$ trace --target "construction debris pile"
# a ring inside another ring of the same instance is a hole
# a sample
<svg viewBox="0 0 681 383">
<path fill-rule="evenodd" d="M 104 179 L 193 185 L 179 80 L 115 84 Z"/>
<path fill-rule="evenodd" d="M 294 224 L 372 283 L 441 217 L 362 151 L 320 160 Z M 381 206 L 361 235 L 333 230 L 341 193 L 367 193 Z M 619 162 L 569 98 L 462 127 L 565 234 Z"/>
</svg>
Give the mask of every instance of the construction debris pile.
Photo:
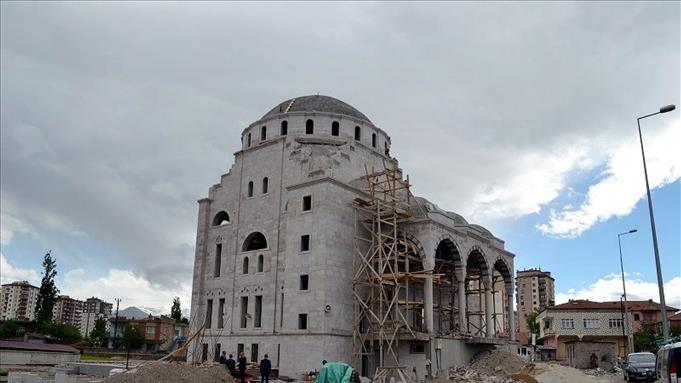
<svg viewBox="0 0 681 383">
<path fill-rule="evenodd" d="M 215 365 L 205 366 L 194 366 L 182 363 L 157 362 L 147 364 L 113 376 L 102 381 L 108 383 L 155 383 L 159 382 L 168 383 L 194 382 L 209 383 L 233 383 L 233 379 L 229 374 L 224 366 Z"/>
<path fill-rule="evenodd" d="M 496 351 L 486 352 L 477 355 L 469 366 L 465 367 L 453 368 L 449 370 L 448 381 L 458 383 L 472 383 L 476 382 L 489 383 L 537 383 L 536 379 L 529 374 L 534 366 L 516 355 L 507 352 L 494 350 Z"/>
</svg>

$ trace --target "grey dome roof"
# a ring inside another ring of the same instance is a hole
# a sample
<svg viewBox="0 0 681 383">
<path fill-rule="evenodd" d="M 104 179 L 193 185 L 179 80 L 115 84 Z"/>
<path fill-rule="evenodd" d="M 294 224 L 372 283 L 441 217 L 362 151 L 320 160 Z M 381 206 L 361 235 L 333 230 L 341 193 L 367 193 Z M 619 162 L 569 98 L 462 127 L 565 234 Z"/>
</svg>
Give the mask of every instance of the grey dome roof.
<svg viewBox="0 0 681 383">
<path fill-rule="evenodd" d="M 352 106 L 340 100 L 329 96 L 319 95 L 310 95 L 298 97 L 284 101 L 276 106 L 263 116 L 263 119 L 290 112 L 323 112 L 341 114 L 365 120 L 372 123 L 365 115 Z"/>
</svg>

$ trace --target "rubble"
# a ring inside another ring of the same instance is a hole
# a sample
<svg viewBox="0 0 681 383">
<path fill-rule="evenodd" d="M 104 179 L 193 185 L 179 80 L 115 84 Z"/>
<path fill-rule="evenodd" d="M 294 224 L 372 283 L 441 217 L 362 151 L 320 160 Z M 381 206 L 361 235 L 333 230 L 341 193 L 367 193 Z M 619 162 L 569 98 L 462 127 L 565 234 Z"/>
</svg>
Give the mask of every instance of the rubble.
<svg viewBox="0 0 681 383">
<path fill-rule="evenodd" d="M 534 367 L 534 365 L 515 355 L 504 351 L 492 351 L 482 353 L 475 357 L 470 365 L 466 367 L 450 368 L 448 376 L 448 382 L 457 383 L 537 383 L 537 380 L 529 374 Z"/>
<path fill-rule="evenodd" d="M 197 366 L 182 363 L 160 362 L 146 364 L 123 373 L 118 374 L 104 380 L 105 383 L 154 383 L 158 382 L 169 383 L 193 382 L 210 383 L 234 383 L 233 379 L 226 370 L 225 367 L 217 365 Z"/>
<path fill-rule="evenodd" d="M 480 353 L 475 357 L 470 365 L 471 368 L 489 375 L 504 376 L 521 373 L 528 367 L 529 363 L 528 361 L 514 354 L 503 351 L 495 350 Z"/>
<path fill-rule="evenodd" d="M 615 367 L 611 370 L 610 371 L 597 367 L 598 368 L 591 369 L 587 369 L 583 370 L 584 374 L 593 376 L 602 377 L 614 378 L 620 376 L 621 370 L 621 369 Z"/>
</svg>

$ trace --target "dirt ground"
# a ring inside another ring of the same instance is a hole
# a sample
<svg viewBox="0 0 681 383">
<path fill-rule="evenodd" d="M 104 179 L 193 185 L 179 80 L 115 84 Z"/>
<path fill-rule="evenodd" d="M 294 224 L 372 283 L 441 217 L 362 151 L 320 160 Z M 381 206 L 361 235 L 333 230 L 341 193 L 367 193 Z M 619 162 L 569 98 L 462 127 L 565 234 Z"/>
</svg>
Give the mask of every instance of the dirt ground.
<svg viewBox="0 0 681 383">
<path fill-rule="evenodd" d="M 541 383 L 602 383 L 606 382 L 617 383 L 624 383 L 623 376 L 620 374 L 610 374 L 603 376 L 592 376 L 586 374 L 581 370 L 555 363 L 551 363 L 537 362 L 533 374 L 537 381 Z"/>
</svg>

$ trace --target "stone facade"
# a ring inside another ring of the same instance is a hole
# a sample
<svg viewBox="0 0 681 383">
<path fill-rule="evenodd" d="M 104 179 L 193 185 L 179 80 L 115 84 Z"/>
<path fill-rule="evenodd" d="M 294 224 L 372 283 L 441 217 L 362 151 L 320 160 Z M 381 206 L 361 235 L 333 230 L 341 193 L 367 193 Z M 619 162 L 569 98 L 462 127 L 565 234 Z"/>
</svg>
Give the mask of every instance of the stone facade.
<svg viewBox="0 0 681 383">
<path fill-rule="evenodd" d="M 283 376 L 298 377 L 302 372 L 319 368 L 322 359 L 350 361 L 352 352 L 353 295 L 352 291 L 355 214 L 351 205 L 354 199 L 364 195 L 363 177 L 369 172 L 398 167 L 397 159 L 390 156 L 390 137 L 361 113 L 347 104 L 327 96 L 306 96 L 283 102 L 242 132 L 242 145 L 231 168 L 199 203 L 198 221 L 191 310 L 193 331 L 205 324 L 204 337 L 194 344 L 188 356 L 191 361 L 212 360 L 216 350 L 243 351 L 248 358 L 256 360 L 267 354 Z M 432 280 L 424 285 L 424 339 L 445 336 L 468 333 L 479 337 L 512 337 L 514 332 L 513 307 L 513 255 L 504 249 L 504 242 L 480 226 L 468 224 L 461 216 L 441 209 L 424 199 L 417 198 L 412 219 L 400 229 L 419 250 L 424 270 L 433 270 L 446 258 L 452 267 L 443 271 L 459 290 L 447 292 L 444 299 L 456 302 L 461 309 L 455 319 L 438 317 L 434 309 L 434 298 L 443 299 L 442 292 L 433 292 Z M 400 352 L 402 362 L 423 368 L 430 346 L 410 348 L 406 342 Z M 475 268 L 484 278 L 473 298 L 468 271 Z M 465 309 L 477 305 L 475 312 Z"/>
</svg>

